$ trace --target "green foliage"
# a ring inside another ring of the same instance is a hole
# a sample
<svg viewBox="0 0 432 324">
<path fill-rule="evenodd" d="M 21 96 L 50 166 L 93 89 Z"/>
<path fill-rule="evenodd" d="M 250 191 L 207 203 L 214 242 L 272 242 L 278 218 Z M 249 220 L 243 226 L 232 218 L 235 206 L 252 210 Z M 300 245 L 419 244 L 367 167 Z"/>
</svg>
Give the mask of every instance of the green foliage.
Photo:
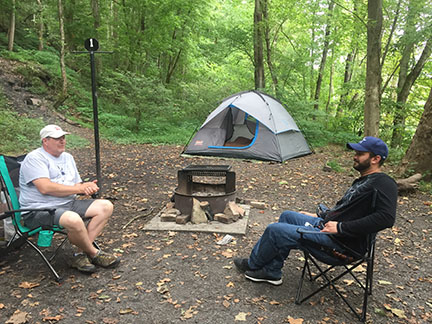
<svg viewBox="0 0 432 324">
<path fill-rule="evenodd" d="M 420 191 L 427 193 L 431 195 L 432 195 L 432 182 L 430 181 L 428 182 L 423 180 L 419 182 L 419 187 Z M 432 204 L 431 207 L 430 205 L 431 209 L 432 209 Z"/>
<path fill-rule="evenodd" d="M 4 97 L 0 97 L 0 109 L 0 132 L 2 135 L 2 140 L 0 143 L 0 150 L 1 154 L 12 155 L 17 155 L 24 154 L 40 146 L 41 144 L 39 132 L 45 125 L 44 121 L 41 119 L 27 118 L 20 116 L 17 113 L 3 107 L 5 102 Z M 85 139 L 73 134 L 67 136 L 68 147 L 70 148 L 87 146 L 90 143 Z"/>
<path fill-rule="evenodd" d="M 39 94 L 47 94 L 59 90 L 61 85 L 60 74 L 60 70 L 58 62 L 58 56 L 54 53 L 50 51 L 22 50 L 11 52 L 4 50 L 0 51 L 0 56 L 12 60 L 18 61 L 24 63 L 17 65 L 14 72 L 23 76 L 24 77 L 24 81 L 27 85 L 32 93 Z"/>
<path fill-rule="evenodd" d="M 223 98 L 236 92 L 254 88 L 253 2 L 216 0 L 99 1 L 99 22 L 88 0 L 63 1 L 67 55 L 68 97 L 58 109 L 69 118 L 91 128 L 93 116 L 88 58 L 87 54 L 73 55 L 72 51 L 83 50 L 83 40 L 88 37 L 97 37 L 101 46 L 100 50 L 113 50 L 113 55 L 97 55 L 98 98 L 101 135 L 122 143 L 168 143 L 185 144 L 195 130 Z M 331 17 L 330 49 L 323 75 L 318 109 L 314 109 L 313 97 L 325 36 L 325 26 L 329 18 L 326 5 L 316 1 L 308 2 L 301 6 L 292 1 L 274 0 L 268 2 L 267 25 L 273 75 L 266 66 L 266 91 L 284 103 L 313 148 L 333 143 L 344 145 L 348 141 L 357 141 L 363 133 L 367 35 L 365 25 L 367 14 L 366 2 L 348 2 L 341 6 L 336 6 Z M 0 0 L 4 11 L 0 13 L 0 56 L 24 63 L 17 65 L 15 73 L 20 74 L 31 92 L 57 99 L 61 91 L 59 56 L 60 43 L 57 2 L 43 2 L 42 12 L 38 11 L 35 2 L 16 1 L 17 24 L 14 51 L 7 51 L 7 30 L 11 1 Z M 381 100 L 380 134 L 387 142 L 392 138 L 398 72 L 395 68 L 398 64 L 405 45 L 414 38 L 413 65 L 430 32 L 431 3 L 423 0 L 416 4 L 423 15 L 415 17 L 412 24 L 407 20 L 408 10 L 397 10 L 398 1 L 392 0 L 385 5 L 383 43 L 387 43 L 392 22 L 397 21 L 396 31 L 389 43 L 389 51 L 382 67 L 383 83 L 390 78 Z M 404 107 L 406 117 L 402 149 L 390 153 L 392 161 L 400 158 L 408 145 L 416 128 L 431 83 L 429 77 L 432 65 L 429 61 L 412 90 L 408 101 Z M 39 21 L 41 17 L 44 24 L 44 51 L 37 51 Z M 350 80 L 345 79 L 347 56 L 354 53 Z M 400 19 L 394 19 L 398 11 Z"/>
<path fill-rule="evenodd" d="M 32 119 L 20 117 L 14 112 L 7 109 L 0 109 L 0 132 L 2 135 L 2 140 L 0 143 L 0 153 L 8 155 L 16 155 L 23 154 L 36 147 L 40 146 L 39 131 L 45 125 L 41 119 Z"/>
<path fill-rule="evenodd" d="M 71 135 L 67 135 L 67 147 L 69 148 L 73 148 L 86 147 L 90 145 L 89 141 L 88 140 L 84 138 L 74 134 L 69 134 Z"/>
<path fill-rule="evenodd" d="M 102 125 L 102 131 L 105 137 L 117 143 L 124 144 L 130 144 L 135 143 L 140 144 L 144 143 L 163 144 L 174 144 L 185 145 L 190 138 L 192 133 L 196 130 L 196 125 L 193 124 L 187 121 L 183 122 L 177 122 L 163 118 L 156 118 L 143 120 L 138 131 L 135 131 L 135 120 L 131 117 L 108 114 L 103 114 L 100 119 Z"/>
<path fill-rule="evenodd" d="M 338 161 L 333 159 L 334 160 L 327 161 L 327 166 L 331 168 L 333 171 L 338 172 L 343 172 L 343 168 L 340 165 Z"/>
</svg>

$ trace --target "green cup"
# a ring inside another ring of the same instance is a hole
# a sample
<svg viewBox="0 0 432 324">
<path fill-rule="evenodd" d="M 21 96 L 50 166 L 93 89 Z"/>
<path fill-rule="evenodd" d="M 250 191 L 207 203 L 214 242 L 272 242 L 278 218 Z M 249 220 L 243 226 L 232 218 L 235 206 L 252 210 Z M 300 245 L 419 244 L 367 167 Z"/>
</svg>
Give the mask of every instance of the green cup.
<svg viewBox="0 0 432 324">
<path fill-rule="evenodd" d="M 54 232 L 51 230 L 41 230 L 39 233 L 37 242 L 38 246 L 43 247 L 47 247 L 51 246 L 51 242 L 53 237 Z"/>
</svg>

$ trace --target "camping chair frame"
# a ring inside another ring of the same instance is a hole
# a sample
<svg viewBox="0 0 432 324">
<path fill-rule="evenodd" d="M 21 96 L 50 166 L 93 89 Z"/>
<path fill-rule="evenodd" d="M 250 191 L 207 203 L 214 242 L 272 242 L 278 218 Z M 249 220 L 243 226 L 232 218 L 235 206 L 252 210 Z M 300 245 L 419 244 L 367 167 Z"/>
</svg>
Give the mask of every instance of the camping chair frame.
<svg viewBox="0 0 432 324">
<path fill-rule="evenodd" d="M 53 215 L 56 209 L 20 209 L 18 199 L 3 156 L 0 156 L 0 186 L 6 198 L 6 202 L 9 210 L 0 215 L 0 220 L 10 217 L 12 218 L 12 222 L 15 229 L 15 233 L 10 241 L 8 242 L 6 247 L 2 254 L 7 254 L 10 250 L 19 248 L 21 246 L 26 243 L 30 246 L 39 254 L 54 276 L 56 281 L 60 282 L 62 279 L 55 270 L 51 263 L 59 250 L 67 240 L 67 236 L 62 241 L 49 258 L 47 257 L 36 244 L 31 241 L 30 238 L 37 235 L 41 230 L 50 230 L 56 233 L 67 235 L 60 226 L 52 225 L 54 226 L 42 226 L 31 229 L 26 227 L 22 224 L 21 215 L 22 212 L 37 211 L 46 211 Z"/>
<path fill-rule="evenodd" d="M 354 257 L 338 253 L 338 258 L 329 250 L 321 249 L 333 257 L 335 262 L 320 260 L 314 252 L 317 248 L 313 243 L 308 245 L 308 240 L 304 239 L 304 234 L 317 234 L 316 231 L 309 231 L 299 228 L 297 231 L 300 235 L 305 259 L 296 295 L 296 304 L 301 304 L 327 287 L 332 287 L 334 290 L 342 299 L 361 322 L 365 322 L 367 309 L 368 297 L 372 293 L 373 270 L 375 251 L 376 235 L 375 233 L 367 235 L 367 250 L 365 255 L 360 255 L 354 251 L 349 250 Z M 348 300 L 335 284 L 336 282 L 347 274 L 351 275 L 357 283 L 363 292 L 363 302 L 361 314 L 355 310 Z M 302 288 L 306 270 L 310 281 L 315 281 L 320 277 L 324 279 L 325 283 L 307 296 L 302 298 Z M 366 277 L 363 283 L 352 271 L 357 268 L 366 262 Z M 342 272 L 337 275 L 331 276 L 329 271 L 342 266 Z M 311 269 L 312 263 L 318 271 L 318 274 L 313 275 Z M 327 269 L 319 265 L 318 261 L 327 265 Z M 331 234 L 323 232 L 318 232 L 320 235 L 331 235 Z"/>
</svg>

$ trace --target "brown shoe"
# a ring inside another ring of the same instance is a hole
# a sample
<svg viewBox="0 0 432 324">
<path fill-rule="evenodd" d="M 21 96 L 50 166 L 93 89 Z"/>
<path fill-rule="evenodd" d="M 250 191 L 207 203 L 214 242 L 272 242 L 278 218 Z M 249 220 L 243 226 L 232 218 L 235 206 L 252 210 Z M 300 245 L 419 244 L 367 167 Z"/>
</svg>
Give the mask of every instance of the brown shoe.
<svg viewBox="0 0 432 324">
<path fill-rule="evenodd" d="M 98 254 L 90 260 L 95 265 L 100 266 L 106 268 L 111 268 L 116 266 L 119 264 L 120 260 L 119 258 L 115 256 L 99 250 Z"/>
<path fill-rule="evenodd" d="M 96 267 L 90 261 L 87 255 L 82 253 L 80 253 L 75 255 L 74 254 L 72 262 L 70 266 L 82 272 L 89 273 L 93 273 L 96 271 Z"/>
</svg>

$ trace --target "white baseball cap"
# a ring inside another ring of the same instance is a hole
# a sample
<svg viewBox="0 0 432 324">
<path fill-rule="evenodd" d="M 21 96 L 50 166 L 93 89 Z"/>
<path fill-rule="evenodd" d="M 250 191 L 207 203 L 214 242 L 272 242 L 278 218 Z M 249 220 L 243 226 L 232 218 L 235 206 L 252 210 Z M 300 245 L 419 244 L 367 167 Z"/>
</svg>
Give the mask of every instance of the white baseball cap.
<svg viewBox="0 0 432 324">
<path fill-rule="evenodd" d="M 59 126 L 51 124 L 46 126 L 40 131 L 40 135 L 41 139 L 43 139 L 49 137 L 54 138 L 58 138 L 71 133 L 63 131 Z"/>
</svg>

